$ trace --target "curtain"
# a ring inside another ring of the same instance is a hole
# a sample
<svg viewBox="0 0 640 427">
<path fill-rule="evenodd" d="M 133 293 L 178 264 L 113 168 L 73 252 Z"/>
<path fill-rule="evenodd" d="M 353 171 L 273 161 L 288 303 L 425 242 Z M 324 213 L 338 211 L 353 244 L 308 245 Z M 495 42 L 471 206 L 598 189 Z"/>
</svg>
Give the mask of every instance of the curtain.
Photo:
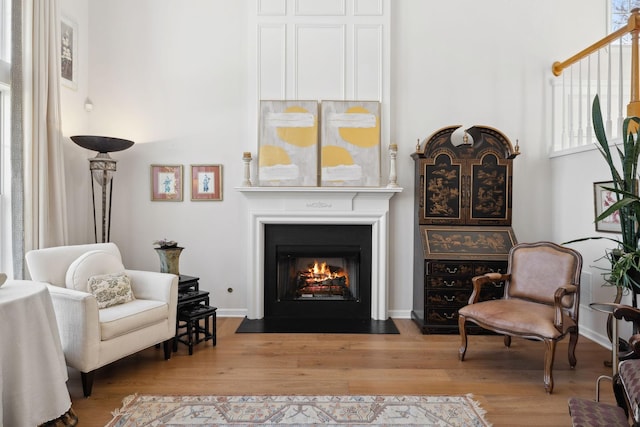
<svg viewBox="0 0 640 427">
<path fill-rule="evenodd" d="M 13 37 L 12 56 L 16 58 L 16 50 L 20 50 L 18 62 L 13 62 L 17 71 L 12 66 L 12 87 L 13 105 L 12 127 L 14 131 L 18 128 L 18 132 L 12 133 L 12 169 L 12 212 L 14 276 L 21 279 L 25 275 L 24 254 L 32 249 L 62 245 L 66 245 L 68 240 L 65 184 L 60 109 L 60 15 L 57 0 L 13 0 L 13 6 L 19 5 L 21 21 L 20 38 Z"/>
</svg>

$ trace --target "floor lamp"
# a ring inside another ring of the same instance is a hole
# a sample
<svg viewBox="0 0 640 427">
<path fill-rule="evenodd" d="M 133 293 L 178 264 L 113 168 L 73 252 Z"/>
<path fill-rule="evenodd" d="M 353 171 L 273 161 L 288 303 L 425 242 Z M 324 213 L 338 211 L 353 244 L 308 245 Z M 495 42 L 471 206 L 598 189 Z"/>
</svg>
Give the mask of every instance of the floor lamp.
<svg viewBox="0 0 640 427">
<path fill-rule="evenodd" d="M 109 152 L 121 151 L 131 147 L 135 143 L 132 141 L 110 137 L 100 136 L 80 135 L 71 137 L 72 141 L 81 147 L 98 152 L 96 156 L 88 159 L 91 176 L 91 181 L 94 223 L 94 234 L 96 243 L 101 242 L 108 242 L 110 238 L 111 206 L 113 183 L 113 176 L 116 170 L 116 165 L 117 161 L 109 156 Z M 101 228 L 100 240 L 98 240 L 98 218 L 96 210 L 96 189 L 94 183 L 95 181 L 101 189 L 101 202 L 100 206 Z"/>
</svg>

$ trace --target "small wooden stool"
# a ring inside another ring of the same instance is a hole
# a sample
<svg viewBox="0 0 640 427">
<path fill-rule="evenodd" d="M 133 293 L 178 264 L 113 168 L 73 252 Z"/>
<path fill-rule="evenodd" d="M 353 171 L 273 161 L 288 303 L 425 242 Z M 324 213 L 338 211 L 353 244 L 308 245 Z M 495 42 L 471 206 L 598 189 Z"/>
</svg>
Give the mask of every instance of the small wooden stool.
<svg viewBox="0 0 640 427">
<path fill-rule="evenodd" d="M 176 340 L 188 346 L 189 350 L 189 355 L 193 355 L 193 345 L 203 341 L 212 340 L 212 345 L 216 347 L 216 307 L 205 305 L 194 305 L 178 312 L 178 328 L 186 328 L 185 332 L 176 334 Z M 209 329 L 209 320 L 210 316 L 212 320 L 212 330 Z M 204 327 L 200 325 L 200 320 L 204 320 Z M 202 332 L 202 338 L 199 337 Z"/>
</svg>

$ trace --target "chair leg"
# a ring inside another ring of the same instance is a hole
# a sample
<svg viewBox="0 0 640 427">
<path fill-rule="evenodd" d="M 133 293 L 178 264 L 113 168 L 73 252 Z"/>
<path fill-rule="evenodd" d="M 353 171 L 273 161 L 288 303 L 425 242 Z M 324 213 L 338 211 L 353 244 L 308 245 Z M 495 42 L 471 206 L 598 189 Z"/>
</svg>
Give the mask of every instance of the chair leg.
<svg viewBox="0 0 640 427">
<path fill-rule="evenodd" d="M 466 319 L 464 315 L 459 315 L 458 319 L 459 327 L 459 331 L 461 340 L 461 344 L 459 350 L 458 356 L 460 361 L 464 361 L 464 359 L 467 347 L 467 337 L 465 325 Z"/>
<path fill-rule="evenodd" d="M 169 339 L 164 341 L 163 344 L 164 354 L 164 358 L 165 360 L 169 360 L 171 358 L 173 337 Z"/>
<path fill-rule="evenodd" d="M 95 371 L 92 371 L 88 372 L 81 372 L 81 378 L 84 397 L 88 397 L 91 395 L 94 376 Z"/>
<path fill-rule="evenodd" d="M 554 361 L 556 344 L 556 340 L 544 340 L 546 348 L 544 362 L 544 379 L 545 389 L 548 394 L 552 394 L 554 384 L 553 383 L 553 379 L 552 372 Z"/>
<path fill-rule="evenodd" d="M 575 350 L 576 348 L 579 335 L 577 330 L 570 332 L 569 340 L 568 353 L 569 363 L 571 368 L 575 368 L 577 361 L 575 354 Z"/>
</svg>

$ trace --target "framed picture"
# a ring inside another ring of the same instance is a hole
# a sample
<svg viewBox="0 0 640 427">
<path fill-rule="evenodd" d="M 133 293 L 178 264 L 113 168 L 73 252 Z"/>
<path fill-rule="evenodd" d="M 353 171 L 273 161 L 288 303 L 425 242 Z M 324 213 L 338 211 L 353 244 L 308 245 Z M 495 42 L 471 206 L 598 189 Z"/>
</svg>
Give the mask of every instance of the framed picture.
<svg viewBox="0 0 640 427">
<path fill-rule="evenodd" d="M 614 184 L 613 181 L 594 182 L 594 198 L 595 216 L 596 218 L 613 204 L 617 201 L 616 193 L 610 190 L 608 190 L 604 187 L 613 188 Z M 615 213 L 600 221 L 596 221 L 595 224 L 596 231 L 605 232 L 621 233 L 621 229 L 619 212 L 615 212 Z"/>
<path fill-rule="evenodd" d="M 285 101 L 275 100 L 261 100 L 260 106 L 259 142 L 258 163 L 258 180 L 260 186 L 318 186 L 318 101 L 290 100 Z"/>
<path fill-rule="evenodd" d="M 66 17 L 61 17 L 61 81 L 64 86 L 74 89 L 77 89 L 77 75 L 78 29 L 76 22 Z"/>
<path fill-rule="evenodd" d="M 191 165 L 191 201 L 218 201 L 222 200 L 222 165 Z"/>
<path fill-rule="evenodd" d="M 320 156 L 321 168 L 321 186 L 351 186 L 374 187 L 380 186 L 381 152 L 380 103 L 376 101 L 321 101 L 321 152 Z"/>
<path fill-rule="evenodd" d="M 151 201 L 183 201 L 183 169 L 182 165 L 151 165 Z"/>
</svg>

